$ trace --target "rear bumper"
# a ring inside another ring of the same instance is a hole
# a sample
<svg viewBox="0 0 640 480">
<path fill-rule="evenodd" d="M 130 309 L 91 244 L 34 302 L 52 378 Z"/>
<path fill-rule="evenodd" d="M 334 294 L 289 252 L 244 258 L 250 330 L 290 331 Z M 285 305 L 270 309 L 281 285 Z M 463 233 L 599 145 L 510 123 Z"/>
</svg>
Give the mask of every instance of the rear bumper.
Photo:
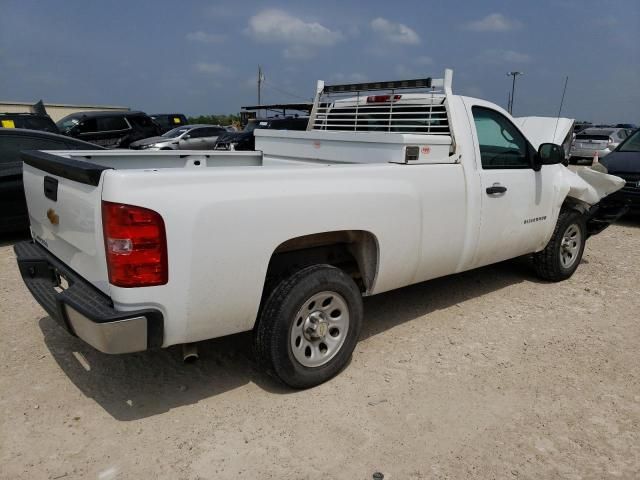
<svg viewBox="0 0 640 480">
<path fill-rule="evenodd" d="M 128 353 L 161 347 L 163 342 L 163 317 L 160 311 L 153 309 L 146 309 L 134 311 L 119 311 L 114 309 L 111 299 L 70 269 L 40 245 L 32 241 L 20 242 L 14 246 L 18 264 L 24 283 L 38 302 L 50 316 L 68 331 L 103 353 L 113 354 Z M 68 289 L 61 289 L 61 276 L 68 284 Z"/>
</svg>

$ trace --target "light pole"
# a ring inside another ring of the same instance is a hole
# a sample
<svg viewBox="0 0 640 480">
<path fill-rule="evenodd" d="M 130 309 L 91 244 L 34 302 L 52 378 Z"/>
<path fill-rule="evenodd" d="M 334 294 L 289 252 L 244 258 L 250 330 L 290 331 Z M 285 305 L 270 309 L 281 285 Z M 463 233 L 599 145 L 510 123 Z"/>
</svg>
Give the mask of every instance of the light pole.
<svg viewBox="0 0 640 480">
<path fill-rule="evenodd" d="M 525 73 L 523 72 L 516 71 L 512 71 L 505 74 L 508 76 L 512 76 L 512 88 L 509 105 L 508 106 L 508 110 L 511 115 L 513 112 L 514 95 L 516 78 L 518 75 L 522 75 Z"/>
</svg>

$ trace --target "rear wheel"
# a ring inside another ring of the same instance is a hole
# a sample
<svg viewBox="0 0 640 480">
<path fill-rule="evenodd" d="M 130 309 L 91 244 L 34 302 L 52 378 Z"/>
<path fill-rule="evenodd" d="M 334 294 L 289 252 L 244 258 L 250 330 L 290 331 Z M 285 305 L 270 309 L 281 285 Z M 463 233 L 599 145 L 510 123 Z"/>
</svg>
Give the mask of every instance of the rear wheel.
<svg viewBox="0 0 640 480">
<path fill-rule="evenodd" d="M 269 295 L 263 307 L 255 332 L 255 347 L 259 359 L 285 383 L 294 388 L 308 388 L 322 383 L 336 375 L 347 364 L 359 337 L 363 314 L 361 293 L 352 278 L 340 269 L 327 265 L 315 265 L 301 270 L 280 282 Z"/>
<path fill-rule="evenodd" d="M 569 278 L 576 270 L 581 260 L 584 251 L 586 236 L 586 225 L 584 217 L 581 213 L 574 210 L 565 210 L 560 213 L 553 235 L 545 249 L 534 254 L 534 266 L 538 275 L 543 279 L 551 281 L 560 281 Z"/>
</svg>

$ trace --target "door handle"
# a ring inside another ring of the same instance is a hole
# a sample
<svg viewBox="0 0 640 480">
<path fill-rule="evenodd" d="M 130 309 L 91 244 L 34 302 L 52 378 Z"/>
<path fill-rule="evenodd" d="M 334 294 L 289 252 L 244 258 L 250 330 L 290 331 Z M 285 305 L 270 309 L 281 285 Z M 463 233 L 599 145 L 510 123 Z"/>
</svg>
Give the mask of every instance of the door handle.
<svg viewBox="0 0 640 480">
<path fill-rule="evenodd" d="M 486 189 L 486 193 L 490 195 L 499 194 L 505 193 L 507 191 L 507 187 L 497 184 L 492 185 L 494 186 L 488 187 Z"/>
</svg>

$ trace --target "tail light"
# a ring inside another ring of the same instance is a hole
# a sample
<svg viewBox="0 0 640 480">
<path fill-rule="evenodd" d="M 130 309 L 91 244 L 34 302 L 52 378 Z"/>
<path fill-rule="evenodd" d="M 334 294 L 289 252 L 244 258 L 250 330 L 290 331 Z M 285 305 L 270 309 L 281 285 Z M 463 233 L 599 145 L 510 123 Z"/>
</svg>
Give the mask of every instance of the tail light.
<svg viewBox="0 0 640 480">
<path fill-rule="evenodd" d="M 161 285 L 166 284 L 168 280 L 168 270 L 166 236 L 163 219 L 157 212 L 141 207 L 102 201 L 102 218 L 107 264 L 110 283 L 116 286 L 128 288 Z"/>
<path fill-rule="evenodd" d="M 393 97 L 390 95 L 373 95 L 367 97 L 367 103 L 387 103 L 401 99 L 402 95 L 393 95 Z"/>
</svg>

